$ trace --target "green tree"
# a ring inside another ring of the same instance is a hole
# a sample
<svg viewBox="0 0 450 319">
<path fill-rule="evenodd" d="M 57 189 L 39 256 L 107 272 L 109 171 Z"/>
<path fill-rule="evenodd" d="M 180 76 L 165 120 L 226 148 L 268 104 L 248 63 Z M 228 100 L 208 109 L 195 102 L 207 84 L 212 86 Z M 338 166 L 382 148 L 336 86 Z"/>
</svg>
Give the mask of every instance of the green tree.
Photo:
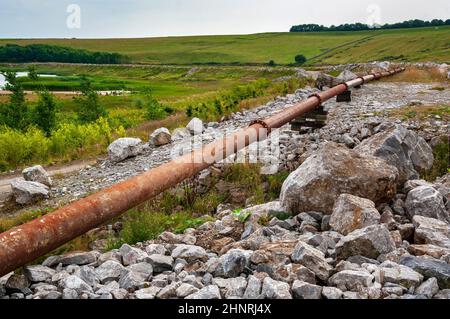
<svg viewBox="0 0 450 319">
<path fill-rule="evenodd" d="M 301 54 L 300 54 L 296 56 L 295 57 L 295 62 L 299 65 L 300 65 L 304 64 L 307 60 L 305 56 Z"/>
<path fill-rule="evenodd" d="M 270 60 L 268 63 L 268 65 L 274 67 L 272 66 L 276 66 L 276 62 L 274 60 Z"/>
<path fill-rule="evenodd" d="M 28 78 L 33 81 L 37 81 L 39 78 L 38 74 L 35 67 L 33 66 L 29 66 L 28 69 Z"/>
<path fill-rule="evenodd" d="M 86 123 L 93 122 L 100 118 L 107 118 L 108 116 L 107 110 L 105 108 L 100 102 L 99 97 L 97 93 L 93 88 L 90 80 L 84 76 L 83 76 L 81 80 L 81 96 L 75 98 L 75 101 L 78 105 L 77 112 L 78 118 L 82 123 Z"/>
<path fill-rule="evenodd" d="M 2 105 L 0 112 L 0 123 L 8 126 L 15 129 L 24 130 L 28 126 L 29 122 L 29 109 L 26 103 L 24 90 L 18 81 L 15 72 L 5 72 L 2 73 L 5 78 L 7 82 L 5 89 L 11 92 L 8 103 Z"/>
<path fill-rule="evenodd" d="M 167 114 L 164 106 L 151 95 L 147 95 L 146 94 L 144 107 L 145 111 L 145 115 L 146 119 L 151 120 L 159 120 L 164 118 Z"/>
<path fill-rule="evenodd" d="M 56 114 L 57 106 L 53 94 L 46 90 L 39 93 L 39 100 L 33 114 L 33 124 L 34 124 L 45 132 L 47 136 L 50 136 L 52 131 L 56 128 Z"/>
</svg>

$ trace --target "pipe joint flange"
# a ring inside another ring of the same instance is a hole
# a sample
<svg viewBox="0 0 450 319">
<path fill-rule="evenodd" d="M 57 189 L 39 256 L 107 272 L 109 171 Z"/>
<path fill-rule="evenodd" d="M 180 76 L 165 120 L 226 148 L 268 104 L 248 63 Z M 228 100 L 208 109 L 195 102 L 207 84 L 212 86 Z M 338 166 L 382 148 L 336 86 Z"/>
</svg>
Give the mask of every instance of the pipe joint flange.
<svg viewBox="0 0 450 319">
<path fill-rule="evenodd" d="M 311 95 L 307 98 L 316 97 L 319 101 L 319 106 L 322 105 L 323 101 L 322 97 L 319 95 L 321 94 L 315 93 Z"/>
<path fill-rule="evenodd" d="M 257 124 L 262 125 L 267 131 L 269 133 L 271 132 L 271 128 L 269 126 L 266 121 L 260 119 L 258 120 L 254 120 L 254 121 L 250 123 L 250 126 Z"/>
<path fill-rule="evenodd" d="M 359 77 L 356 79 L 361 79 L 362 81 L 361 85 L 364 85 L 366 82 L 364 78 L 365 77 Z"/>
</svg>

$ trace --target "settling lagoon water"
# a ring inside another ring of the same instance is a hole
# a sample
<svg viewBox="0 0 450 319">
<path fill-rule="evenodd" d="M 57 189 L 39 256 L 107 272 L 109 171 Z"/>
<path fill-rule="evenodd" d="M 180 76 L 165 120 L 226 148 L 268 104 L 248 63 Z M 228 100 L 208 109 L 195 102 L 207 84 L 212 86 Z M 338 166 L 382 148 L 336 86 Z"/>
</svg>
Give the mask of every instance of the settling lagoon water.
<svg viewBox="0 0 450 319">
<path fill-rule="evenodd" d="M 7 83 L 7 82 L 2 74 L 0 74 L 0 89 L 4 89 L 4 87 Z M 29 72 L 16 72 L 16 76 L 19 77 L 27 77 Z M 53 77 L 57 77 L 57 75 L 49 74 L 38 74 L 39 77 L 43 77 L 43 78 L 47 77 L 51 78 Z"/>
</svg>

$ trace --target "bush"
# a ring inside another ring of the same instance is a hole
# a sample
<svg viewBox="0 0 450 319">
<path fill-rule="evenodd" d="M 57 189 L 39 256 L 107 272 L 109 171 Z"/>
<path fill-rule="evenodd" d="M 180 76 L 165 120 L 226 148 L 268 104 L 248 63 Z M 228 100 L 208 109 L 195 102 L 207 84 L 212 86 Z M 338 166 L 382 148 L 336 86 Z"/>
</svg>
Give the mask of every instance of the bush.
<svg viewBox="0 0 450 319">
<path fill-rule="evenodd" d="M 104 106 L 100 103 L 99 98 L 97 92 L 93 89 L 90 81 L 86 77 L 82 77 L 81 88 L 82 96 L 74 99 L 78 106 L 77 111 L 78 117 L 81 123 L 88 123 L 93 122 L 101 118 L 107 118 L 108 114 Z"/>
<path fill-rule="evenodd" d="M 302 64 L 306 63 L 307 60 L 305 56 L 301 54 L 296 56 L 295 57 L 295 61 L 298 65 L 302 65 Z"/>
<path fill-rule="evenodd" d="M 276 66 L 276 64 L 274 60 L 270 60 L 268 64 L 270 66 Z"/>
<path fill-rule="evenodd" d="M 32 120 L 34 124 L 45 132 L 49 136 L 56 126 L 56 111 L 57 107 L 55 102 L 54 97 L 51 93 L 47 91 L 39 92 L 39 100 L 35 109 L 34 108 L 33 116 Z"/>
<path fill-rule="evenodd" d="M 42 130 L 35 127 L 28 128 L 27 131 L 23 132 L 6 127 L 0 128 L 0 166 L 0 170 L 3 171 L 20 166 L 38 163 L 45 164 L 53 160 L 71 160 L 80 158 L 82 156 L 90 155 L 94 156 L 103 153 L 106 147 L 112 140 L 112 134 L 121 135 L 124 131 L 123 127 L 120 127 L 116 130 L 112 130 L 107 120 L 101 118 L 95 122 L 83 125 L 72 123 L 65 123 L 60 125 L 49 138 Z"/>
</svg>

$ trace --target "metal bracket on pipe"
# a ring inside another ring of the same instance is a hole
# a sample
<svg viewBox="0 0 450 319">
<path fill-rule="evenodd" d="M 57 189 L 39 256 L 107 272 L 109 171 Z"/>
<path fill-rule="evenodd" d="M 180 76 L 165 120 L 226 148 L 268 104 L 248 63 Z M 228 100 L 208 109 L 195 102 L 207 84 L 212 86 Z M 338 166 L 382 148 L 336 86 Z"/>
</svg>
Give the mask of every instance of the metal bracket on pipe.
<svg viewBox="0 0 450 319">
<path fill-rule="evenodd" d="M 336 96 L 336 102 L 340 103 L 343 102 L 351 102 L 351 92 L 350 90 L 346 90 L 346 91 Z"/>
<path fill-rule="evenodd" d="M 303 132 L 305 128 L 308 129 L 319 129 L 325 126 L 327 118 L 328 112 L 324 110 L 322 103 L 320 106 L 315 109 L 311 111 L 306 113 L 290 122 L 292 131 Z"/>
</svg>

